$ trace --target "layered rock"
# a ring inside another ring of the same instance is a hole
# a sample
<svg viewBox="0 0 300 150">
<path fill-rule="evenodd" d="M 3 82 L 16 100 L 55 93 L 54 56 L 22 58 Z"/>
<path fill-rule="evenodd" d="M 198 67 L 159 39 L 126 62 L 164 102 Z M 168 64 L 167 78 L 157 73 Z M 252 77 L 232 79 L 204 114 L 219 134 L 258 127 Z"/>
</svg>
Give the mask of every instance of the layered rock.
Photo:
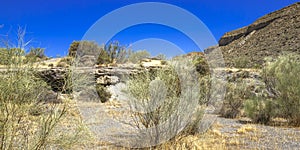
<svg viewBox="0 0 300 150">
<path fill-rule="evenodd" d="M 264 57 L 270 57 L 274 58 L 280 55 L 286 53 L 300 53 L 300 10 L 300 3 L 298 2 L 294 4 L 264 16 L 260 18 L 250 25 L 224 34 L 219 41 L 219 45 L 223 53 L 224 58 L 227 66 L 231 67 L 239 65 L 236 63 L 245 63 L 246 67 L 251 67 L 258 66 L 264 63 Z"/>
</svg>

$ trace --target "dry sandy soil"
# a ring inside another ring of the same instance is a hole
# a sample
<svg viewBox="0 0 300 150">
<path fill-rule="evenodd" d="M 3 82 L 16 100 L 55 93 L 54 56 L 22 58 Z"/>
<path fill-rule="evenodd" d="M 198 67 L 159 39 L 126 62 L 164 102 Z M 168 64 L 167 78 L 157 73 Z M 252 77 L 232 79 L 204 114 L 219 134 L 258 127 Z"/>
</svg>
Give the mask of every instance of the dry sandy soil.
<svg viewBox="0 0 300 150">
<path fill-rule="evenodd" d="M 299 149 L 300 145 L 300 128 L 269 126 L 249 123 L 240 119 L 229 119 L 217 117 L 216 121 L 208 131 L 208 132 L 196 135 L 178 138 L 177 142 L 163 144 L 163 148 L 157 148 L 160 149 L 271 149 L 269 150 L 278 149 Z M 110 87 L 110 90 L 115 93 L 110 101 L 105 103 L 85 102 L 77 102 L 82 117 L 89 126 L 89 128 L 95 136 L 98 144 L 92 144 L 95 145 L 88 148 L 99 149 L 105 148 L 112 149 L 117 149 L 121 148 L 110 144 L 111 142 L 118 145 L 122 145 L 135 137 L 129 137 L 134 132 L 134 128 L 120 122 L 125 121 L 130 121 L 130 119 L 127 102 L 123 100 L 125 97 L 119 92 L 120 87 Z"/>
</svg>

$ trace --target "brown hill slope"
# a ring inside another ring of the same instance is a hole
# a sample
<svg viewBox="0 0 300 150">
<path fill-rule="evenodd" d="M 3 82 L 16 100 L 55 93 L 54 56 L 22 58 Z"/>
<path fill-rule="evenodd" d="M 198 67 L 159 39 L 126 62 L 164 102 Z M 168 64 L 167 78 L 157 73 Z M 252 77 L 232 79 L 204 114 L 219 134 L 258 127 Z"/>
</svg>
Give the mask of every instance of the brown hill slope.
<svg viewBox="0 0 300 150">
<path fill-rule="evenodd" d="M 250 25 L 230 32 L 224 34 L 219 41 L 219 47 L 221 48 L 227 66 L 242 67 L 251 67 L 263 64 L 265 57 L 276 57 L 281 54 L 285 53 L 294 52 L 300 54 L 300 1 L 294 4 L 286 7 L 282 9 L 266 15 L 260 18 Z"/>
</svg>

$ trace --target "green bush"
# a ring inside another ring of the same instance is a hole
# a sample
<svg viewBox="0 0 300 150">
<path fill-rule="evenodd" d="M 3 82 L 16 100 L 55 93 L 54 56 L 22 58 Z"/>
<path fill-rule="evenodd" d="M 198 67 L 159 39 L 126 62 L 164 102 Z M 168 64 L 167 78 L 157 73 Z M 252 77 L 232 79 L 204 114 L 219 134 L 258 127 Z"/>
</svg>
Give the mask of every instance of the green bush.
<svg viewBox="0 0 300 150">
<path fill-rule="evenodd" d="M 32 116 L 32 112 L 38 110 L 39 105 L 42 98 L 40 96 L 48 90 L 50 90 L 46 83 L 36 76 L 37 73 L 35 68 L 30 67 L 30 65 L 25 66 L 17 60 L 21 60 L 22 54 L 13 52 L 13 53 L 9 52 L 10 58 L 13 58 L 7 66 L 5 73 L 0 75 L 0 140 L 0 149 L 43 149 L 50 145 L 49 139 L 53 137 L 52 133 L 54 129 L 66 112 L 66 105 L 54 105 L 48 108 L 44 107 L 42 113 L 40 110 L 34 114 L 38 116 Z"/>
<path fill-rule="evenodd" d="M 69 56 L 65 56 L 67 57 L 61 58 L 61 60 L 57 63 L 57 67 L 61 67 L 65 68 L 69 67 L 73 64 L 74 60 L 74 58 Z"/>
<path fill-rule="evenodd" d="M 154 57 L 161 60 L 166 60 L 167 59 L 166 55 L 159 53 L 161 54 L 159 54 L 156 56 Z"/>
<path fill-rule="evenodd" d="M 139 61 L 145 58 L 147 58 L 151 56 L 149 52 L 145 50 L 140 50 L 142 51 L 138 51 L 131 53 L 128 57 L 128 61 L 134 63 L 139 63 Z"/>
<path fill-rule="evenodd" d="M 194 64 L 198 73 L 200 73 L 200 75 L 205 75 L 209 74 L 209 67 L 207 62 L 205 58 L 201 56 L 198 57 L 193 60 L 193 64 Z"/>
<path fill-rule="evenodd" d="M 47 84 L 38 75 L 40 72 L 39 68 L 34 67 L 33 62 L 31 61 L 26 62 L 25 58 L 25 53 L 23 49 L 26 46 L 22 45 L 24 41 L 25 30 L 18 28 L 18 46 L 22 48 L 7 47 L 9 48 L 0 49 L 0 63 L 5 66 L 0 73 L 0 150 L 23 149 L 32 149 L 36 150 L 43 149 L 64 149 L 67 147 L 71 148 L 73 144 L 78 141 L 78 135 L 76 135 L 78 130 L 78 125 L 70 130 L 66 129 L 75 134 L 67 137 L 66 139 L 66 130 L 58 127 L 63 127 L 61 121 L 65 120 L 69 123 L 74 119 L 68 120 L 64 118 L 69 110 L 69 99 L 65 98 L 57 103 L 51 100 L 51 98 L 58 100 L 58 94 L 49 95 L 49 93 L 54 93 Z M 34 53 L 34 56 L 40 57 L 39 53 Z M 40 52 L 40 50 L 34 49 L 35 52 Z M 10 43 L 10 41 L 3 41 L 6 43 Z M 69 80 L 64 82 L 67 83 L 71 81 Z M 66 88 L 65 84 L 62 88 Z M 28 63 L 25 66 L 24 63 Z"/>
<path fill-rule="evenodd" d="M 134 63 L 138 63 L 141 59 L 150 57 L 150 53 L 145 50 L 133 52 L 129 49 L 126 49 L 126 47 L 121 45 L 118 41 L 114 41 L 107 44 L 103 46 L 99 46 L 97 43 L 90 41 L 73 41 L 69 48 L 68 52 L 68 56 L 74 58 L 78 55 L 79 58 L 85 55 L 97 55 L 97 64 L 121 63 L 131 62 Z M 161 54 L 156 57 L 162 58 L 160 59 L 165 59 L 164 55 Z"/>
<path fill-rule="evenodd" d="M 9 66 L 12 65 L 20 65 L 24 63 L 25 51 L 23 49 L 17 48 L 0 48 L 0 64 L 3 65 Z"/>
<path fill-rule="evenodd" d="M 70 46 L 68 50 L 68 56 L 71 57 L 75 58 L 76 57 L 78 46 L 79 48 L 80 41 L 73 41 Z"/>
<path fill-rule="evenodd" d="M 237 57 L 234 61 L 234 66 L 238 68 L 246 68 L 250 66 L 248 66 L 250 62 L 250 61 L 248 57 L 244 56 L 241 56 Z"/>
<path fill-rule="evenodd" d="M 264 99 L 261 97 L 253 97 L 253 98 L 246 101 L 244 105 L 245 109 L 245 115 L 252 119 L 253 122 L 258 123 L 266 124 L 270 122 L 271 118 L 275 116 L 276 111 L 274 101 L 268 99 Z"/>
<path fill-rule="evenodd" d="M 108 54 L 107 51 L 103 50 L 105 49 L 100 49 L 100 53 L 97 59 L 97 64 L 104 64 L 112 62 L 110 60 L 110 58 Z"/>
<path fill-rule="evenodd" d="M 100 48 L 100 47 L 96 42 L 90 41 L 73 41 L 70 46 L 68 51 L 68 55 L 69 57 L 73 57 L 73 58 L 77 56 L 81 57 L 85 55 L 94 55 L 99 54 Z"/>
<path fill-rule="evenodd" d="M 43 60 L 46 60 L 47 58 L 45 55 L 44 51 L 46 50 L 43 48 L 31 48 L 29 52 L 29 54 L 28 52 L 25 56 L 26 59 L 25 60 L 26 63 L 31 62 L 35 62 Z"/>
<path fill-rule="evenodd" d="M 199 101 L 199 88 L 198 81 L 193 81 L 198 79 L 195 71 L 191 71 L 183 62 L 176 63 L 172 62 L 173 65 L 167 66 L 163 68 L 150 70 L 136 75 L 129 80 L 127 84 L 127 91 L 131 98 L 129 106 L 132 108 L 133 125 L 142 131 L 140 133 L 144 133 L 143 129 L 149 129 L 147 133 L 149 138 L 143 139 L 145 143 L 156 143 L 162 138 L 168 135 L 164 134 L 176 134 L 181 130 L 180 134 L 188 135 L 197 133 L 203 114 L 203 109 L 200 108 Z M 159 125 L 165 124 L 164 128 Z M 188 123 L 183 128 L 184 123 Z M 189 112 L 193 112 L 190 115 Z"/>
<path fill-rule="evenodd" d="M 300 125 L 300 80 L 299 76 L 300 70 L 300 56 L 296 54 L 291 54 L 284 56 L 280 56 L 277 60 L 273 62 L 269 62 L 264 69 L 264 77 L 267 87 L 276 97 L 275 102 L 279 104 L 279 108 L 281 116 L 287 118 L 291 124 L 296 125 Z"/>
<path fill-rule="evenodd" d="M 0 48 L 0 65 L 7 65 L 9 61 L 8 54 L 8 49 L 4 48 Z"/>
<path fill-rule="evenodd" d="M 265 124 L 269 123 L 272 118 L 277 117 L 282 117 L 288 119 L 289 123 L 292 125 L 300 126 L 300 79 L 298 75 L 300 72 L 300 56 L 295 54 L 288 54 L 290 55 L 281 56 L 275 61 L 268 62 L 263 69 L 263 78 L 266 84 L 266 88 L 269 92 L 271 96 L 270 98 L 266 98 L 261 96 L 258 96 L 248 100 L 245 104 L 245 111 L 247 116 L 251 118 L 255 122 L 263 123 Z"/>
<path fill-rule="evenodd" d="M 111 93 L 107 91 L 106 87 L 104 87 L 104 86 L 100 84 L 96 84 L 96 90 L 98 95 L 101 102 L 103 103 L 109 100 L 111 96 Z"/>
<path fill-rule="evenodd" d="M 224 100 L 223 105 L 220 111 L 221 116 L 228 118 L 235 118 L 241 115 L 241 111 L 243 107 L 243 104 L 248 98 L 250 91 L 248 91 L 246 82 L 241 82 L 235 83 L 227 83 L 226 88 L 227 86 L 226 94 Z"/>
</svg>

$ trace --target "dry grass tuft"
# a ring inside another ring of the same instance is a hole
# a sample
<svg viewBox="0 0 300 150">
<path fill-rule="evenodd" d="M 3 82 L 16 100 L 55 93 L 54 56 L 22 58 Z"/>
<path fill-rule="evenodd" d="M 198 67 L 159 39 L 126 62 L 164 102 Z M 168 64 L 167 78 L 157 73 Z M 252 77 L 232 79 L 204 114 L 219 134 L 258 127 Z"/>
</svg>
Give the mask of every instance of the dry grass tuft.
<svg viewBox="0 0 300 150">
<path fill-rule="evenodd" d="M 255 132 L 257 130 L 255 126 L 253 125 L 252 125 L 246 124 L 248 125 L 244 125 L 237 130 L 237 133 L 241 134 L 245 134 L 249 132 Z"/>
</svg>

